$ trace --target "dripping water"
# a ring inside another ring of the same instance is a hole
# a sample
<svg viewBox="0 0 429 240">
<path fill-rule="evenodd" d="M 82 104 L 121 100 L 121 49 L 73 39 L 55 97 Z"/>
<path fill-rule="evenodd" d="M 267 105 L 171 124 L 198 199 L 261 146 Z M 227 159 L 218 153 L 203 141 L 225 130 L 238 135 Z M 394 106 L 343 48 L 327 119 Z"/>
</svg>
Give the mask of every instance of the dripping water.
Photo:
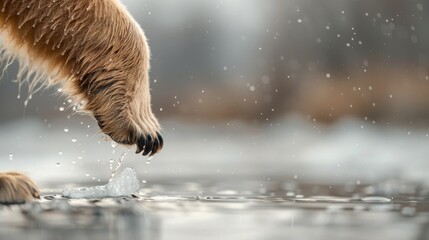
<svg viewBox="0 0 429 240">
<path fill-rule="evenodd" d="M 112 173 L 110 177 L 109 182 L 111 181 L 120 167 L 121 166 L 124 159 L 128 151 L 129 150 L 125 150 L 121 155 L 117 163 L 116 164 L 115 168 L 112 171 Z"/>
</svg>

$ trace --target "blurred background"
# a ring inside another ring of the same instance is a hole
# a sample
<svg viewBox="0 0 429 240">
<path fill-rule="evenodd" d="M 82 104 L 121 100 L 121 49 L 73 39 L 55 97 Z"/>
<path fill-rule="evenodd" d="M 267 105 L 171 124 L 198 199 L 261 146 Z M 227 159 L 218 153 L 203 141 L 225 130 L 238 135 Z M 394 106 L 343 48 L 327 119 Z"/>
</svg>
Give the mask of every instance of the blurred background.
<svg viewBox="0 0 429 240">
<path fill-rule="evenodd" d="M 138 1 L 124 0 L 123 2 L 145 31 L 152 51 L 151 85 L 153 110 L 164 127 L 165 149 L 151 161 L 132 153 L 134 148 L 127 153 L 124 165 L 136 167 L 143 181 L 166 177 L 171 178 L 233 178 L 250 177 L 268 182 L 272 176 L 291 180 L 370 182 L 395 177 L 418 181 L 428 181 L 429 107 L 429 5 L 424 1 L 378 0 L 353 0 L 301 1 L 285 0 L 246 1 L 152 0 Z M 56 87 L 36 93 L 26 107 L 27 87 L 21 86 L 22 93 L 18 94 L 18 84 L 13 81 L 17 73 L 17 63 L 7 69 L 0 86 L 0 140 L 0 170 L 23 170 L 48 186 L 79 181 L 104 181 L 124 150 L 104 138 L 91 117 L 74 113 L 66 98 L 61 97 Z"/>
</svg>

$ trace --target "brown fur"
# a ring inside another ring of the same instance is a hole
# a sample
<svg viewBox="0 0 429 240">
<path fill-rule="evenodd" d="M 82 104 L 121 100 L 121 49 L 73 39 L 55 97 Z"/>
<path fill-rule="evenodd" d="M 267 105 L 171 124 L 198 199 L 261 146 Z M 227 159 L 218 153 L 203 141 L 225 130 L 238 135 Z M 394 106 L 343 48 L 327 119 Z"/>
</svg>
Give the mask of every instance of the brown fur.
<svg viewBox="0 0 429 240">
<path fill-rule="evenodd" d="M 18 58 L 20 65 L 18 76 L 19 83 L 28 82 L 30 94 L 45 85 L 60 85 L 64 93 L 71 97 L 81 110 L 88 112 L 94 116 L 103 132 L 110 136 L 116 142 L 129 145 L 137 144 L 137 154 L 143 151 L 143 155 L 153 155 L 163 147 L 163 140 L 159 133 L 160 127 L 157 120 L 151 111 L 149 81 L 149 62 L 150 54 L 145 35 L 139 26 L 120 3 L 116 0 L 1 0 L 0 5 L 1 60 L 6 60 L 9 65 L 13 59 Z M 0 185 L 7 186 L 0 194 L 0 199 L 8 199 L 14 191 L 22 189 L 17 187 L 12 188 L 7 182 L 17 182 L 20 178 L 14 179 L 14 175 L 6 174 Z"/>
<path fill-rule="evenodd" d="M 0 4 L 0 26 L 3 33 L 4 45 L 8 56 L 17 56 L 23 66 L 18 77 L 26 81 L 33 80 L 30 85 L 30 90 L 36 89 L 37 82 L 48 78 L 47 84 L 58 84 L 62 86 L 65 93 L 72 97 L 77 105 L 81 105 L 83 110 L 92 113 L 97 120 L 103 132 L 110 136 L 116 142 L 126 144 L 138 144 L 139 140 L 146 143 L 138 148 L 148 148 L 147 142 L 152 142 L 152 148 L 147 150 L 153 154 L 159 149 L 153 145 L 160 145 L 158 140 L 160 127 L 150 108 L 150 99 L 148 75 L 149 67 L 149 50 L 144 33 L 138 25 L 119 2 L 115 0 L 87 0 L 83 1 L 69 0 L 3 0 Z"/>
<path fill-rule="evenodd" d="M 6 173 L 0 173 L 0 204 L 22 203 L 28 201 L 30 201 L 36 198 L 40 198 L 40 193 L 35 183 L 28 177 L 20 173 L 12 172 L 8 172 Z"/>
</svg>

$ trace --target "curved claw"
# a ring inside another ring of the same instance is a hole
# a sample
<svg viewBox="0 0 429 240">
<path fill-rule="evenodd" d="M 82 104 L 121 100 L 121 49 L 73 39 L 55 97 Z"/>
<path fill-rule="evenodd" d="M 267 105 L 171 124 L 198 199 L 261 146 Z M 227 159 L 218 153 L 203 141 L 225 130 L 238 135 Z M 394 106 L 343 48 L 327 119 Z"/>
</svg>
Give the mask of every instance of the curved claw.
<svg viewBox="0 0 429 240">
<path fill-rule="evenodd" d="M 142 138 L 139 138 L 136 144 L 137 145 L 137 149 L 135 153 L 138 154 L 143 151 L 146 143 L 146 141 L 145 137 L 140 137 Z"/>
<path fill-rule="evenodd" d="M 161 150 L 164 144 L 162 136 L 157 132 L 155 138 L 150 135 L 140 137 L 137 141 L 136 144 L 137 145 L 136 154 L 143 152 L 142 155 L 145 156 L 147 155 L 152 156 Z"/>
<path fill-rule="evenodd" d="M 153 156 L 154 154 L 158 152 L 159 145 L 159 141 L 157 137 L 154 141 L 152 150 L 150 155 L 148 156 Z"/>
<path fill-rule="evenodd" d="M 162 137 L 158 131 L 157 133 L 157 137 L 159 141 L 159 150 L 161 150 L 163 148 L 164 142 Z"/>
<path fill-rule="evenodd" d="M 148 134 L 146 144 L 144 149 L 143 156 L 145 156 L 149 154 L 152 150 L 153 146 L 153 141 L 151 136 L 149 135 Z"/>
</svg>

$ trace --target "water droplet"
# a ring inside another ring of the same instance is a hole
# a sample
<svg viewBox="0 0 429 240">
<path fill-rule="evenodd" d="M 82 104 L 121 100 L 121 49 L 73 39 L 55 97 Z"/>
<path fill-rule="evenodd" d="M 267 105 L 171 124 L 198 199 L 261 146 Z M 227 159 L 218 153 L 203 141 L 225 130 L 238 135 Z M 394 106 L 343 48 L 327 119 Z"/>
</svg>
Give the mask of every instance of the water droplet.
<svg viewBox="0 0 429 240">
<path fill-rule="evenodd" d="M 85 176 L 88 177 L 90 176 L 90 173 L 86 173 Z"/>
<path fill-rule="evenodd" d="M 62 164 L 58 162 L 56 164 L 57 168 L 58 167 Z"/>
<path fill-rule="evenodd" d="M 65 110 L 65 108 L 61 106 L 60 108 L 59 106 L 59 111 L 61 111 L 61 112 Z"/>
<path fill-rule="evenodd" d="M 146 162 L 146 164 L 150 164 L 152 159 L 153 159 L 153 156 L 152 156 L 148 158 Z"/>
<path fill-rule="evenodd" d="M 117 171 L 120 167 L 127 153 L 127 151 L 124 151 L 121 156 L 112 172 L 111 176 L 109 180 L 109 181 L 112 180 L 115 175 Z"/>
<path fill-rule="evenodd" d="M 66 128 L 65 127 L 64 132 L 68 133 L 66 132 L 69 132 L 69 130 L 70 129 Z"/>
<path fill-rule="evenodd" d="M 9 160 L 13 160 L 13 156 L 14 158 L 13 154 L 9 154 Z"/>
<path fill-rule="evenodd" d="M 70 140 L 74 143 L 77 142 L 77 139 L 74 138 Z"/>
<path fill-rule="evenodd" d="M 148 182 L 146 180 L 142 180 L 143 185 L 144 184 Z"/>
</svg>

